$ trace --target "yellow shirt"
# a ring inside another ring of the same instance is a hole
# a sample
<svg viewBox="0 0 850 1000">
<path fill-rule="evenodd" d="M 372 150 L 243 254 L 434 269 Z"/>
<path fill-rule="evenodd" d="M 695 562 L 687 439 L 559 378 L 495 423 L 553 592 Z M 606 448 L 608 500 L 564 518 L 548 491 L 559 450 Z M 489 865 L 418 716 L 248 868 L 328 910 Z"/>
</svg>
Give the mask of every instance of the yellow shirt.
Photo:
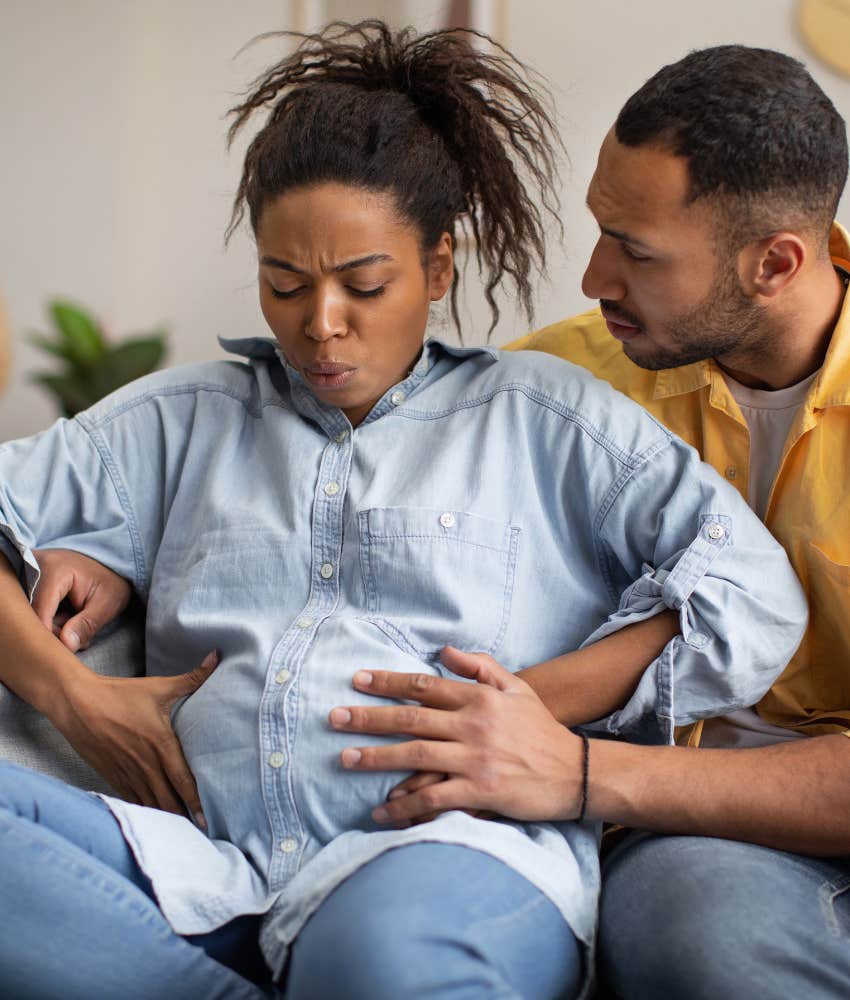
<svg viewBox="0 0 850 1000">
<path fill-rule="evenodd" d="M 757 706 L 758 714 L 769 722 L 815 735 L 845 731 L 850 725 L 850 299 L 847 295 L 823 365 L 793 422 L 769 499 L 764 523 L 784 546 L 806 592 L 810 609 L 810 623 L 799 649 L 778 681 Z M 686 440 L 747 499 L 750 432 L 717 364 L 709 360 L 662 371 L 648 371 L 635 365 L 609 333 L 597 308 L 577 317 L 552 325 L 512 343 L 508 349 L 529 349 L 551 353 L 585 367 L 645 407 L 674 432 Z M 836 224 L 831 235 L 830 250 L 834 263 L 850 271 L 850 235 Z"/>
</svg>

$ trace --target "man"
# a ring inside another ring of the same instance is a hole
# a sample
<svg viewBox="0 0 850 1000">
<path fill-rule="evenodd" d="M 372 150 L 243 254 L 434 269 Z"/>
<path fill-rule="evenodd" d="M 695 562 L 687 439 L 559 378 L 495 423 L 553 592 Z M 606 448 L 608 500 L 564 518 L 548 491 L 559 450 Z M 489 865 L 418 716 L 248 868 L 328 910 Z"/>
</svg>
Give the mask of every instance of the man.
<svg viewBox="0 0 850 1000">
<path fill-rule="evenodd" d="M 602 147 L 586 201 L 601 230 L 582 285 L 601 308 L 527 337 L 513 347 L 548 351 L 583 365 L 638 401 L 695 447 L 743 494 L 786 548 L 810 600 L 810 626 L 794 659 L 755 710 L 712 721 L 690 738 L 708 747 L 647 747 L 591 739 L 585 815 L 655 833 L 632 833 L 609 854 L 604 869 L 600 956 L 603 975 L 623 997 L 834 997 L 846 995 L 850 974 L 850 459 L 850 305 L 845 306 L 850 250 L 847 234 L 832 222 L 847 173 L 847 142 L 843 119 L 799 63 L 777 52 L 726 46 L 693 53 L 656 74 L 627 102 Z M 443 808 L 480 808 L 568 816 L 558 762 L 539 720 L 532 726 L 528 691 L 486 657 L 452 655 L 449 663 L 495 692 L 453 682 L 357 675 L 359 689 L 421 701 L 425 708 L 350 710 L 331 719 L 346 730 L 407 733 L 418 738 L 395 747 L 365 748 L 346 766 L 446 771 L 449 780 L 433 785 L 428 777 L 407 781 L 376 815 L 384 821 L 406 822 Z"/>
</svg>

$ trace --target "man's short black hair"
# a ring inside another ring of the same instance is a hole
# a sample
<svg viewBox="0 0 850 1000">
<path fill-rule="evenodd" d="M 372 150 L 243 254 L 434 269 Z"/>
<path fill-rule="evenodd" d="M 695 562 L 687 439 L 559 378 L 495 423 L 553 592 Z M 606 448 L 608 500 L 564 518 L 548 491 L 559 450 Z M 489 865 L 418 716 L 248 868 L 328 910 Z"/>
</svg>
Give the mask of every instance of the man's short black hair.
<svg viewBox="0 0 850 1000">
<path fill-rule="evenodd" d="M 616 139 L 625 146 L 657 145 L 687 159 L 691 186 L 689 201 L 716 196 L 732 238 L 744 242 L 769 234 L 766 230 L 798 226 L 826 236 L 847 178 L 848 154 L 845 122 L 800 61 L 777 51 L 728 44 L 696 51 L 656 72 L 624 105 L 615 124 Z"/>
</svg>

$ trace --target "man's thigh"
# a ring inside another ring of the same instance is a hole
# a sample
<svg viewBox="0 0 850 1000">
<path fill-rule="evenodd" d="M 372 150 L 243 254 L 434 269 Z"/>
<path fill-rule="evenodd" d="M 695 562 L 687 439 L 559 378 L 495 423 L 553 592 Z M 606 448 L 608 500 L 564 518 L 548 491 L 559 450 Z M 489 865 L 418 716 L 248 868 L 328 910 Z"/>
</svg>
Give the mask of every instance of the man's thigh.
<svg viewBox="0 0 850 1000">
<path fill-rule="evenodd" d="M 754 997 L 817 1000 L 847 996 L 850 982 L 850 859 L 808 858 L 749 844 L 709 838 L 632 834 L 607 857 L 603 869 L 599 959 L 602 977 L 616 993 L 626 998 L 688 997 L 733 999 Z"/>
</svg>

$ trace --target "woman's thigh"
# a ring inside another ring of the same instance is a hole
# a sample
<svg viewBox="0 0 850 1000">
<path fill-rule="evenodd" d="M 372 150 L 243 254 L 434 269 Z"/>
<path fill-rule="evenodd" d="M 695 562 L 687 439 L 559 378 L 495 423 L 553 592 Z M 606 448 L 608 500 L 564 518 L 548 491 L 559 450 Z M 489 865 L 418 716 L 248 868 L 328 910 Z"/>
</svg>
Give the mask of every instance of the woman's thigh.
<svg viewBox="0 0 850 1000">
<path fill-rule="evenodd" d="M 0 896 L 4 903 L 3 932 L 0 936 L 0 995 L 31 1000 L 61 995 L 69 999 L 112 995 L 130 998 L 160 995 L 177 998 L 212 997 L 260 997 L 255 987 L 212 958 L 206 940 L 197 938 L 197 948 L 172 931 L 152 897 L 151 885 L 137 866 L 115 819 L 102 801 L 58 780 L 0 761 Z M 236 954 L 256 946 L 256 927 L 250 928 L 252 934 L 237 942 L 228 928 L 207 936 L 216 942 L 223 932 L 231 935 L 224 943 Z"/>
<path fill-rule="evenodd" d="M 454 844 L 422 843 L 388 851 L 350 876 L 323 903 L 307 923 L 294 944 L 285 985 L 287 998 L 331 996 L 374 1000 L 425 997 L 434 1000 L 470 998 L 550 998 L 575 996 L 582 976 L 582 955 L 572 932 L 553 904 L 529 882 L 492 856 Z"/>
<path fill-rule="evenodd" d="M 804 997 L 815 1000 L 845 996 L 850 978 L 850 860 L 810 858 L 745 843 L 712 838 L 632 834 L 604 863 L 599 951 L 603 978 L 625 998 L 658 998 L 681 995 L 696 998 Z"/>
</svg>

